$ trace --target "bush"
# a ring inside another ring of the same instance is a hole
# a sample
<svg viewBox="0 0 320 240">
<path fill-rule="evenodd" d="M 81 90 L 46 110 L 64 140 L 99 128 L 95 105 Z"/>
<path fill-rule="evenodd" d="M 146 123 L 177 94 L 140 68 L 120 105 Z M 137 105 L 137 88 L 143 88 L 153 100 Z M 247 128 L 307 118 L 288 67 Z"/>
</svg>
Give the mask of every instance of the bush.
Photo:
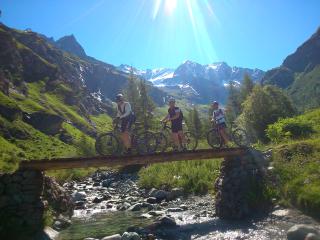
<svg viewBox="0 0 320 240">
<path fill-rule="evenodd" d="M 312 123 L 308 121 L 301 120 L 301 119 L 292 118 L 288 118 L 286 119 L 282 119 L 275 123 L 271 125 L 269 125 L 266 131 L 266 134 L 271 141 L 277 143 L 285 140 L 294 139 L 304 138 L 308 137 L 315 132 L 312 126 Z"/>
</svg>

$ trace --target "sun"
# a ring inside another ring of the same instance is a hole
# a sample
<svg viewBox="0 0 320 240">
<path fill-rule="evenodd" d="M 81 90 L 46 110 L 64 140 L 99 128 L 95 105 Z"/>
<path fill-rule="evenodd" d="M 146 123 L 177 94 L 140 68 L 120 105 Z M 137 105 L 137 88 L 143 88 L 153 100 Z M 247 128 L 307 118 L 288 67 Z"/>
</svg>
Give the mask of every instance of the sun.
<svg viewBox="0 0 320 240">
<path fill-rule="evenodd" d="M 165 0 L 165 11 L 168 15 L 172 15 L 174 12 L 177 6 L 177 0 Z"/>
</svg>

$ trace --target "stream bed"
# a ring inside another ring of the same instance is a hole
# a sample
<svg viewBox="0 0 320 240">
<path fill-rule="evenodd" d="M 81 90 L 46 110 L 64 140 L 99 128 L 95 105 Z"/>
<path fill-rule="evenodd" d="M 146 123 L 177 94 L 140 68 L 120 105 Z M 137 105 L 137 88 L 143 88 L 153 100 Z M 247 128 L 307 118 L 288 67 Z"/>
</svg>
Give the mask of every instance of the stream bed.
<svg viewBox="0 0 320 240">
<path fill-rule="evenodd" d="M 318 222 L 296 210 L 283 208 L 277 205 L 268 214 L 257 216 L 250 220 L 236 221 L 229 221 L 221 220 L 215 215 L 213 197 L 209 195 L 199 196 L 179 196 L 169 201 L 164 198 L 161 202 L 155 199 L 162 194 L 153 190 L 154 194 L 144 189 L 139 189 L 136 183 L 137 175 L 109 173 L 102 177 L 93 176 L 82 182 L 74 182 L 64 186 L 72 193 L 78 207 L 74 212 L 70 226 L 59 233 L 58 240 L 82 240 L 86 238 L 101 239 L 106 236 L 123 233 L 127 231 L 138 233 L 142 239 L 148 239 L 187 240 L 191 239 L 204 240 L 210 239 L 225 240 L 233 240 L 248 239 L 253 240 L 286 239 L 286 234 L 289 228 L 296 224 L 308 224 L 319 228 Z M 82 193 L 83 199 L 79 197 Z"/>
</svg>

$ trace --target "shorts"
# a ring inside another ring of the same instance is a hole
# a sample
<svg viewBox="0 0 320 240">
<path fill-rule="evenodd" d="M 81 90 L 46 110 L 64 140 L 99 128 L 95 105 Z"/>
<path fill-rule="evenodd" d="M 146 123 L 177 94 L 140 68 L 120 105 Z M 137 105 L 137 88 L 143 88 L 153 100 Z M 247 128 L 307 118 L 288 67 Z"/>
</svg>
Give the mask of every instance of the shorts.
<svg viewBox="0 0 320 240">
<path fill-rule="evenodd" d="M 121 120 L 121 133 L 123 133 L 127 131 L 130 131 L 132 126 L 133 122 L 132 122 L 130 117 L 126 117 L 122 119 Z"/>
<path fill-rule="evenodd" d="M 228 127 L 227 126 L 225 122 L 217 124 L 217 127 L 220 131 L 220 129 L 224 129 Z"/>
<path fill-rule="evenodd" d="M 172 126 L 171 127 L 172 133 L 178 133 L 178 132 L 183 130 L 182 123 L 182 121 L 177 121 L 179 122 L 172 122 Z"/>
</svg>

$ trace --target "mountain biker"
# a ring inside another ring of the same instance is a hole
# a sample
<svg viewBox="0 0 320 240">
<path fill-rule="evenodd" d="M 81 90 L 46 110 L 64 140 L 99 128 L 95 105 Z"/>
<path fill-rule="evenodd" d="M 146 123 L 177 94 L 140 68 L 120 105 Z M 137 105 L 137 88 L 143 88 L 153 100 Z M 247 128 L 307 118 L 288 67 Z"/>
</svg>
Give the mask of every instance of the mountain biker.
<svg viewBox="0 0 320 240">
<path fill-rule="evenodd" d="M 120 120 L 121 124 L 121 132 L 120 137 L 126 149 L 127 153 L 131 153 L 131 140 L 129 132 L 134 121 L 134 114 L 132 110 L 131 106 L 129 102 L 124 101 L 124 97 L 121 93 L 116 96 L 117 110 L 117 120 Z"/>
<path fill-rule="evenodd" d="M 216 126 L 219 132 L 219 133 L 223 139 L 224 144 L 227 145 L 229 141 L 229 138 L 227 133 L 226 130 L 227 127 L 226 122 L 224 111 L 220 108 L 219 109 L 219 104 L 216 100 L 212 102 L 213 114 L 211 122 L 213 122 Z"/>
<path fill-rule="evenodd" d="M 175 150 L 177 150 L 181 147 L 182 147 L 184 151 L 185 147 L 185 138 L 183 132 L 182 124 L 183 120 L 183 114 L 180 108 L 175 106 L 175 101 L 174 97 L 169 99 L 169 104 L 168 115 L 160 121 L 165 122 L 171 121 L 172 138 L 175 145 Z"/>
</svg>

